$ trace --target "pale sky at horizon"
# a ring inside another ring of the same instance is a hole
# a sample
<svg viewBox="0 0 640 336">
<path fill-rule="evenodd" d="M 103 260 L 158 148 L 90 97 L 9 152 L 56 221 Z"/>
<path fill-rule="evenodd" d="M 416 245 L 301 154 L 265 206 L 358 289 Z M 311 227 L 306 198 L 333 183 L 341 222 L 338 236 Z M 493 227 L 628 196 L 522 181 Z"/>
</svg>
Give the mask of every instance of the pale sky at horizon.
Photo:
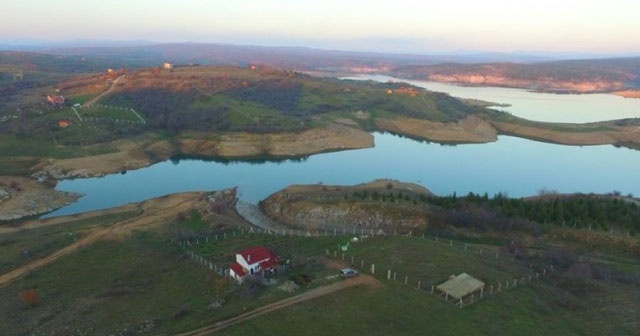
<svg viewBox="0 0 640 336">
<path fill-rule="evenodd" d="M 388 52 L 446 52 L 466 50 L 508 52 L 524 51 L 606 53 L 640 53 L 640 1 L 626 0 L 542 0 L 500 1 L 496 0 L 470 1 L 457 0 L 423 1 L 397 0 L 390 1 L 334 0 L 282 0 L 276 1 L 238 0 L 232 1 L 208 0 L 0 0 L 0 42 L 93 39 L 118 40 L 148 40 L 160 42 L 200 42 L 296 46 Z"/>
</svg>

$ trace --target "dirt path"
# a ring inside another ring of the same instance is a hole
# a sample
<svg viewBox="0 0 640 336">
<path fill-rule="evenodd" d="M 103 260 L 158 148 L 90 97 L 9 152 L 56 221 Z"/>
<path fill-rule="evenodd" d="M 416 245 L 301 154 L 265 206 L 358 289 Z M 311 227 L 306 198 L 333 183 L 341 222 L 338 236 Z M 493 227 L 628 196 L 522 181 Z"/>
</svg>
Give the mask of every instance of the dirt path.
<svg viewBox="0 0 640 336">
<path fill-rule="evenodd" d="M 24 265 L 0 276 L 0 288 L 4 287 L 16 279 L 24 275 L 33 270 L 52 263 L 64 256 L 68 255 L 101 239 L 108 238 L 118 238 L 129 234 L 133 230 L 153 225 L 174 217 L 178 213 L 192 209 L 198 200 L 202 199 L 202 193 L 194 193 L 170 194 L 163 197 L 152 199 L 138 204 L 141 213 L 135 217 L 114 224 L 106 228 L 97 228 L 89 232 L 77 242 L 58 250 L 47 256 Z"/>
<path fill-rule="evenodd" d="M 120 75 L 122 76 L 117 77 L 111 84 L 110 88 L 98 95 L 88 102 L 83 105 L 84 106 L 89 106 L 94 104 L 100 99 L 114 90 L 116 85 L 125 75 Z"/>
<path fill-rule="evenodd" d="M 360 285 L 366 285 L 372 287 L 380 287 L 381 285 L 378 280 L 368 275 L 360 275 L 357 277 L 345 280 L 329 285 L 313 289 L 301 294 L 258 308 L 254 310 L 229 319 L 212 324 L 208 326 L 184 333 L 179 334 L 175 336 L 205 336 L 222 330 L 226 328 L 243 322 L 265 314 L 270 312 L 284 308 L 306 301 L 330 294 L 352 287 Z"/>
</svg>

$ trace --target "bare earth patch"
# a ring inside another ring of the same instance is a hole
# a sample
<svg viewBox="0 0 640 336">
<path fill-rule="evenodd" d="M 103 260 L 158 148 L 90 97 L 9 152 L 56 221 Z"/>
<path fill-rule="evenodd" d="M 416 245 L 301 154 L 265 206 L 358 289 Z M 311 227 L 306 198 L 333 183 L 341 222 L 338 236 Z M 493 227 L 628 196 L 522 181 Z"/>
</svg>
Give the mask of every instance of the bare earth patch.
<svg viewBox="0 0 640 336">
<path fill-rule="evenodd" d="M 497 132 L 495 128 L 488 123 L 476 117 L 470 116 L 460 121 L 447 123 L 427 121 L 425 120 L 402 117 L 391 119 L 376 119 L 377 126 L 383 130 L 437 142 L 452 143 L 483 143 L 497 141 Z"/>
<path fill-rule="evenodd" d="M 57 191 L 44 184 L 40 183 L 28 178 L 12 176 L 0 176 L 0 221 L 9 221 L 49 212 L 76 201 L 81 195 L 65 192 Z"/>
</svg>

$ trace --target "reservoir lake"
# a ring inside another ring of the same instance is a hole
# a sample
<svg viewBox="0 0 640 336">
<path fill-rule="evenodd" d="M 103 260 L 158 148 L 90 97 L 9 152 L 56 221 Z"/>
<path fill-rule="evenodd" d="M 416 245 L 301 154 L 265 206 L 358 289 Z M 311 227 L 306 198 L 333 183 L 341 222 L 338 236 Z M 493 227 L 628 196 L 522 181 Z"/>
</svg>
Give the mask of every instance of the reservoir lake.
<svg viewBox="0 0 640 336">
<path fill-rule="evenodd" d="M 238 186 L 239 199 L 253 204 L 290 184 L 324 184 L 353 185 L 383 178 L 417 183 L 440 195 L 478 193 L 493 195 L 500 192 L 512 197 L 532 196 L 543 190 L 565 193 L 604 193 L 617 191 L 625 195 L 629 194 L 640 195 L 640 151 L 610 146 L 568 146 L 544 143 L 508 136 L 500 136 L 497 142 L 485 144 L 445 145 L 417 141 L 389 134 L 375 133 L 375 148 L 318 154 L 303 159 L 268 162 L 181 160 L 169 160 L 138 170 L 96 178 L 65 180 L 59 182 L 56 189 L 84 194 L 77 202 L 46 215 L 51 217 L 107 208 L 173 193 L 188 191 L 211 191 Z M 511 104 L 507 112 L 529 119 L 560 122 L 587 122 L 640 116 L 640 100 L 631 100 L 609 95 L 559 95 L 536 93 L 518 89 L 461 87 L 436 83 L 409 81 L 432 90 L 446 89 L 453 96 Z M 384 76 L 357 77 L 381 81 L 396 80 Z M 535 110 L 538 118 L 523 115 Z M 552 106 L 551 112 L 546 108 L 538 110 L 539 106 Z M 606 105 L 606 109 L 597 109 L 598 104 Z M 596 104 L 593 99 L 605 101 Z"/>
</svg>

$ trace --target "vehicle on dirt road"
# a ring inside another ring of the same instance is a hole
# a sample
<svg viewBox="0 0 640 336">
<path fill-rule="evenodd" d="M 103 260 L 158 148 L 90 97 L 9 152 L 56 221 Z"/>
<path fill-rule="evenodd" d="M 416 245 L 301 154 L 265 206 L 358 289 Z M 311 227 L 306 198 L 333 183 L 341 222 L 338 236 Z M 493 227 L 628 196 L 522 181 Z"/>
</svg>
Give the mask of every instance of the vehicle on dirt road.
<svg viewBox="0 0 640 336">
<path fill-rule="evenodd" d="M 350 278 L 354 277 L 358 275 L 358 273 L 356 270 L 349 268 L 344 268 L 340 270 L 340 277 L 345 278 Z"/>
</svg>

